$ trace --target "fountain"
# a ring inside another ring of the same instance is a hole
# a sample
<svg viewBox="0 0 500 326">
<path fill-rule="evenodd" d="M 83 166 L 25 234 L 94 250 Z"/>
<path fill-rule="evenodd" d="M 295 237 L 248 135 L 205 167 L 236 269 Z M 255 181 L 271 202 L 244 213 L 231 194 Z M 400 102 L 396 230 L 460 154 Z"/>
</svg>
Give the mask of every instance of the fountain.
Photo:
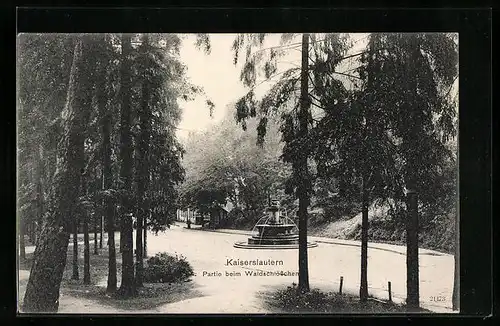
<svg viewBox="0 0 500 326">
<path fill-rule="evenodd" d="M 297 249 L 299 241 L 298 228 L 296 224 L 290 218 L 281 216 L 281 214 L 278 200 L 273 200 L 267 209 L 268 215 L 259 219 L 252 231 L 252 235 L 246 242 L 242 241 L 234 243 L 234 247 L 238 248 L 255 249 Z M 318 245 L 313 242 L 308 242 L 308 247 L 315 247 Z"/>
</svg>

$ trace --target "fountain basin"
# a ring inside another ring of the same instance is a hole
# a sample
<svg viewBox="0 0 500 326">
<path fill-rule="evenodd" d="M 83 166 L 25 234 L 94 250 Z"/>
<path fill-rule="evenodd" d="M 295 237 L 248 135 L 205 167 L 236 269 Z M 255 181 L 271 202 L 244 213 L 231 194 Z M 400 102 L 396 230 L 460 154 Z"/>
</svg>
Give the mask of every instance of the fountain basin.
<svg viewBox="0 0 500 326">
<path fill-rule="evenodd" d="M 245 249 L 266 249 L 271 250 L 292 249 L 298 249 L 299 247 L 298 243 L 286 244 L 252 244 L 249 242 L 243 241 L 239 241 L 234 244 L 235 249 L 236 248 Z M 307 245 L 308 248 L 313 248 L 318 246 L 319 245 L 315 242 L 308 242 Z"/>
<path fill-rule="evenodd" d="M 264 238 L 268 237 L 285 236 L 290 236 L 295 234 L 294 229 L 296 229 L 296 225 L 294 224 L 257 224 L 254 229 L 257 229 L 258 233 L 257 237 L 261 237 Z"/>
<path fill-rule="evenodd" d="M 238 248 L 253 249 L 299 249 L 299 241 L 298 228 L 294 221 L 286 216 L 283 217 L 280 213 L 279 205 L 279 201 L 274 200 L 268 209 L 267 208 L 269 214 L 260 218 L 255 225 L 252 232 L 252 236 L 248 238 L 247 242 L 242 241 L 234 243 L 234 247 Z M 308 248 L 316 247 L 318 245 L 313 242 L 308 242 L 307 245 Z"/>
<path fill-rule="evenodd" d="M 277 245 L 281 244 L 285 245 L 294 244 L 298 244 L 298 235 L 284 236 L 283 234 L 282 236 L 278 236 L 262 238 L 257 236 L 254 236 L 248 239 L 248 243 L 251 244 L 260 244 Z"/>
</svg>

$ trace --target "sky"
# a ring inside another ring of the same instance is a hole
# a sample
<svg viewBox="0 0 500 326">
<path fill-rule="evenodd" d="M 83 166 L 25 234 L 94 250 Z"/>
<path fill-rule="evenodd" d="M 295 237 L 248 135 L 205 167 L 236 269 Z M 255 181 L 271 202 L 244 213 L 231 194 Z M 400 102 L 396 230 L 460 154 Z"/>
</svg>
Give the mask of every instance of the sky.
<svg viewBox="0 0 500 326">
<path fill-rule="evenodd" d="M 206 54 L 195 47 L 195 35 L 188 35 L 184 41 L 180 53 L 181 59 L 187 68 L 187 75 L 190 81 L 196 85 L 203 87 L 207 98 L 215 104 L 214 117 L 210 117 L 208 108 L 205 102 L 205 97 L 199 96 L 193 101 L 181 103 L 183 113 L 181 122 L 178 127 L 177 135 L 181 138 L 186 137 L 190 131 L 199 131 L 210 128 L 224 117 L 230 105 L 248 92 L 239 78 L 244 58 L 244 52 L 237 65 L 233 64 L 234 53 L 231 48 L 237 34 L 210 34 L 211 54 Z M 293 65 L 300 65 L 300 45 L 289 51 L 288 55 L 280 59 L 279 71 L 289 68 Z M 280 45 L 280 34 L 272 34 L 266 38 L 263 48 Z M 263 83 L 256 90 L 257 96 L 264 93 L 269 87 L 271 83 Z M 353 39 L 366 39 L 366 34 L 350 34 Z M 351 51 L 356 51 L 363 46 L 363 42 L 357 42 Z M 300 34 L 297 39 L 290 43 L 300 42 Z M 264 78 L 257 78 L 257 84 Z"/>
<path fill-rule="evenodd" d="M 186 65 L 188 78 L 193 84 L 203 87 L 206 97 L 200 95 L 193 101 L 180 103 L 182 110 L 182 119 L 179 125 L 177 134 L 180 139 L 184 138 L 192 131 L 200 131 L 208 129 L 221 120 L 229 109 L 235 109 L 231 105 L 248 92 L 240 80 L 240 74 L 245 55 L 243 52 L 237 65 L 233 64 L 234 53 L 231 48 L 237 34 L 210 34 L 211 54 L 206 54 L 195 46 L 196 37 L 189 34 L 183 42 L 180 52 L 181 61 Z M 280 59 L 279 72 L 295 65 L 300 65 L 301 54 L 300 49 L 300 33 L 297 39 L 292 40 L 291 44 L 299 42 L 298 46 L 288 51 L 288 55 Z M 355 33 L 348 36 L 354 44 L 348 53 L 360 53 L 366 45 L 369 33 Z M 263 48 L 280 45 L 280 34 L 271 34 L 266 39 Z M 272 82 L 260 84 L 255 91 L 257 97 L 264 94 Z M 211 118 L 205 101 L 208 97 L 215 105 L 215 109 Z M 257 78 L 257 84 L 264 78 Z M 353 68 L 348 66 L 344 71 Z"/>
<path fill-rule="evenodd" d="M 200 130 L 206 128 L 220 120 L 224 115 L 226 106 L 240 96 L 246 93 L 242 84 L 239 80 L 239 67 L 233 65 L 233 56 L 231 50 L 231 46 L 235 35 L 229 34 L 221 34 L 219 35 L 211 35 L 211 54 L 206 54 L 194 46 L 195 37 L 191 35 L 183 41 L 183 45 L 180 52 L 180 56 L 182 60 L 187 67 L 187 75 L 190 81 L 194 84 L 203 87 L 205 94 L 215 105 L 215 109 L 212 118 L 210 118 L 209 110 L 205 102 L 205 98 L 201 96 L 196 97 L 194 101 L 180 103 L 183 110 L 182 119 L 179 127 L 178 136 L 184 136 L 191 130 Z"/>
</svg>

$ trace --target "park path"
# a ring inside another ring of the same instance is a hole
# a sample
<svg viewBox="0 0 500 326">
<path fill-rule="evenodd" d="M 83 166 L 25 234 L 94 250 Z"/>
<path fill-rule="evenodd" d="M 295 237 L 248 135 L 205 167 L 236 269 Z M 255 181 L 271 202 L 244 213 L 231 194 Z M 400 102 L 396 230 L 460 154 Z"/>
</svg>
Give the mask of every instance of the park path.
<svg viewBox="0 0 500 326">
<path fill-rule="evenodd" d="M 249 232 L 233 230 L 219 230 L 215 232 L 200 231 L 195 229 L 189 230 L 179 224 L 166 232 L 148 238 L 148 250 L 150 254 L 162 251 L 183 254 L 192 265 L 197 274 L 193 280 L 206 296 L 165 305 L 158 308 L 158 312 L 182 312 L 186 313 L 205 312 L 250 313 L 266 313 L 258 298 L 258 292 L 274 287 L 290 285 L 297 280 L 297 276 L 245 276 L 245 270 L 255 270 L 274 271 L 281 270 L 294 272 L 298 271 L 298 250 L 254 250 L 233 248 L 234 241 L 246 241 Z M 360 253 L 359 242 L 324 238 L 309 237 L 319 243 L 318 247 L 309 249 L 309 272 L 311 288 L 338 291 L 340 276 L 344 279 L 344 292 L 358 293 L 359 289 L 360 262 Z M 405 247 L 387 244 L 370 244 L 368 255 L 368 274 L 370 294 L 381 299 L 388 299 L 387 282 L 391 281 L 394 302 L 402 303 L 406 297 L 406 264 Z M 421 250 L 419 256 L 421 305 L 429 310 L 439 312 L 451 312 L 451 299 L 453 284 L 453 275 L 454 261 L 453 256 L 430 250 Z M 231 258 L 245 260 L 283 260 L 283 266 L 248 267 L 242 266 L 225 266 L 226 261 Z M 221 272 L 224 276 L 218 277 L 203 276 L 203 271 L 211 272 L 216 271 Z M 241 276 L 225 276 L 227 272 L 240 272 Z M 444 301 L 434 302 L 435 297 L 439 297 Z"/>
<path fill-rule="evenodd" d="M 195 271 L 193 282 L 202 296 L 159 306 L 159 307 L 141 313 L 249 313 L 264 314 L 269 312 L 263 305 L 259 292 L 274 288 L 287 286 L 298 280 L 297 276 L 249 276 L 244 272 L 253 271 L 283 271 L 298 272 L 298 250 L 261 250 L 239 249 L 232 246 L 237 241 L 246 241 L 249 232 L 233 230 L 202 231 L 194 229 L 188 230 L 181 224 L 176 224 L 166 231 L 156 234 L 148 234 L 148 252 L 150 256 L 160 252 L 176 253 L 185 256 Z M 318 241 L 318 247 L 308 249 L 310 288 L 318 288 L 325 291 L 338 291 L 340 277 L 343 276 L 343 292 L 356 294 L 359 290 L 360 260 L 359 242 L 324 238 L 310 237 L 310 240 Z M 391 280 L 393 301 L 402 303 L 406 296 L 406 259 L 404 246 L 370 243 L 368 253 L 368 277 L 370 294 L 381 299 L 388 299 L 387 282 Z M 420 277 L 421 306 L 434 312 L 451 313 L 451 302 L 454 261 L 453 256 L 429 250 L 421 250 L 419 255 Z M 61 313 L 117 313 L 128 312 L 102 306 L 88 300 L 61 295 Z M 283 261 L 283 266 L 226 266 L 227 259 Z M 444 301 L 434 302 L 435 297 L 439 297 Z M 207 276 L 218 272 L 222 276 Z M 240 274 L 231 276 L 225 273 Z"/>
</svg>

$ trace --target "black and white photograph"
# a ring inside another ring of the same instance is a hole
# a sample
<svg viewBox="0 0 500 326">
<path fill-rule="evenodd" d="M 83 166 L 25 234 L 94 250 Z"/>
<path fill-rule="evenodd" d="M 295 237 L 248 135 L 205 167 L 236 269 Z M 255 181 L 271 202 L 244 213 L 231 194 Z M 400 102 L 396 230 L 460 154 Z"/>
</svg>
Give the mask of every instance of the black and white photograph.
<svg viewBox="0 0 500 326">
<path fill-rule="evenodd" d="M 417 32 L 332 33 L 20 33 L 17 37 L 17 307 L 19 313 L 116 314 L 388 314 L 460 312 L 458 145 L 459 105 L 459 33 Z"/>
</svg>

